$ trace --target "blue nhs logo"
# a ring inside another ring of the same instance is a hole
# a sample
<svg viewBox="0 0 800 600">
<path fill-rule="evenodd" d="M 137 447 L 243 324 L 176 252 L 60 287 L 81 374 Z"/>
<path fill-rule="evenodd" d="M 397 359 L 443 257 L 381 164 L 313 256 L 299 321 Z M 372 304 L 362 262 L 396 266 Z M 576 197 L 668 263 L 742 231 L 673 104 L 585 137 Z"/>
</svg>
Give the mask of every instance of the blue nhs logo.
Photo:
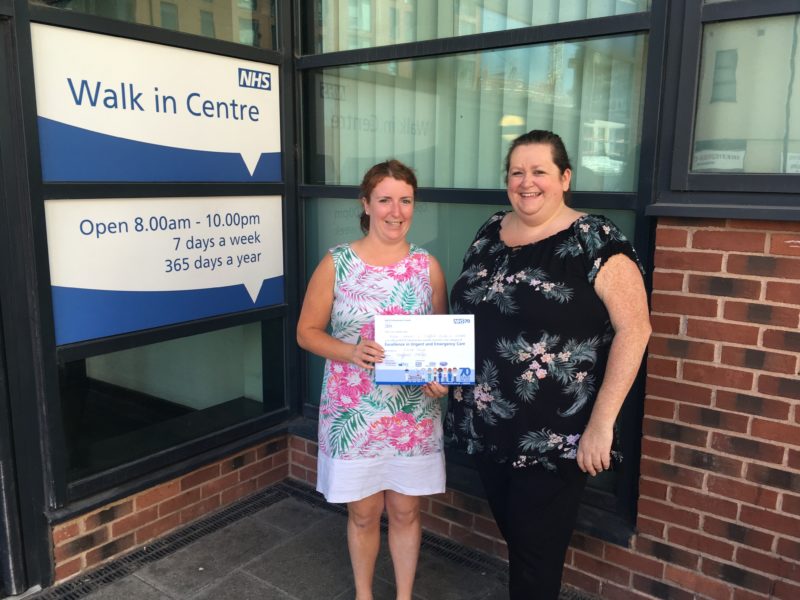
<svg viewBox="0 0 800 600">
<path fill-rule="evenodd" d="M 267 90 L 271 90 L 271 75 L 269 72 L 265 72 L 242 68 L 238 68 L 238 81 L 239 87 L 243 87 Z"/>
</svg>

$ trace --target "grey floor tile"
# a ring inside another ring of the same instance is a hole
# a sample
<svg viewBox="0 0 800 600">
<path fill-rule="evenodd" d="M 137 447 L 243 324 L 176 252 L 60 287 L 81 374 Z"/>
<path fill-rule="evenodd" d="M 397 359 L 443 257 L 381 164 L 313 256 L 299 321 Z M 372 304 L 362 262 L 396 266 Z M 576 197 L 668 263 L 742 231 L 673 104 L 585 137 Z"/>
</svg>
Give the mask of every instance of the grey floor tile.
<svg viewBox="0 0 800 600">
<path fill-rule="evenodd" d="M 293 534 L 299 533 L 312 526 L 321 520 L 331 515 L 331 511 L 294 498 L 288 498 L 260 511 L 249 518 L 260 523 L 276 527 Z"/>
<path fill-rule="evenodd" d="M 244 567 L 245 571 L 272 584 L 300 600 L 317 600 L 334 598 L 353 585 L 346 539 L 346 517 L 334 513 L 321 520 L 317 524 L 278 547 L 264 553 Z"/>
<path fill-rule="evenodd" d="M 484 598 L 498 589 L 502 589 L 503 585 L 494 575 L 481 572 L 452 560 L 441 557 L 422 554 L 418 566 L 415 587 L 415 593 L 426 600 L 475 600 Z"/>
<path fill-rule="evenodd" d="M 135 575 L 131 575 L 110 584 L 105 585 L 99 590 L 83 597 L 86 600 L 170 600 L 170 596 L 156 589 L 147 583 L 143 581 Z"/>
<path fill-rule="evenodd" d="M 178 551 L 140 569 L 136 574 L 155 587 L 177 598 L 190 598 L 192 594 L 230 573 L 260 554 L 281 543 L 288 537 L 287 533 L 276 528 L 244 519 L 203 537 Z"/>
<path fill-rule="evenodd" d="M 286 594 L 253 576 L 239 570 L 203 590 L 199 594 L 192 596 L 193 600 L 293 600 L 291 596 Z"/>
</svg>

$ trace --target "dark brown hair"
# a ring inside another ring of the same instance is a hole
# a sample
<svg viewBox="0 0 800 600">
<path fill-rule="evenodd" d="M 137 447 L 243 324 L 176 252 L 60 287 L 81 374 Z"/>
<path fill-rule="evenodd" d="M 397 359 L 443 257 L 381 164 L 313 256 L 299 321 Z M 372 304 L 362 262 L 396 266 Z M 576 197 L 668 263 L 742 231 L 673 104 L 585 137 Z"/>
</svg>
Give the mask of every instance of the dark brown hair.
<svg viewBox="0 0 800 600">
<path fill-rule="evenodd" d="M 537 144 L 543 144 L 551 146 L 552 159 L 562 176 L 567 169 L 572 170 L 571 163 L 564 144 L 560 136 L 550 131 L 544 130 L 532 130 L 519 136 L 511 142 L 505 160 L 504 170 L 506 183 L 508 180 L 508 174 L 510 166 L 510 159 L 513 152 L 518 146 Z M 565 201 L 568 205 L 571 197 L 569 189 L 565 194 Z"/>
<path fill-rule="evenodd" d="M 414 193 L 416 193 L 417 187 L 417 179 L 412 169 L 403 163 L 395 159 L 389 159 L 389 160 L 373 165 L 365 174 L 362 180 L 359 191 L 359 198 L 368 202 L 371 194 L 375 187 L 384 179 L 388 177 L 404 182 L 410 185 Z M 360 227 L 365 236 L 369 232 L 370 218 L 363 209 L 360 218 Z"/>
</svg>

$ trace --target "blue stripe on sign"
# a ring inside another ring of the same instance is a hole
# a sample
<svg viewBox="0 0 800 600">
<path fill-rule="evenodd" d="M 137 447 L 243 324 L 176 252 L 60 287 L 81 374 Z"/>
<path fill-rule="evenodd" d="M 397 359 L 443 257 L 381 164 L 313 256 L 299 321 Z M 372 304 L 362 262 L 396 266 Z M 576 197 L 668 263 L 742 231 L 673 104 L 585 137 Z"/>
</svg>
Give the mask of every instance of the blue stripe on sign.
<svg viewBox="0 0 800 600">
<path fill-rule="evenodd" d="M 281 153 L 263 153 L 251 177 L 240 154 L 183 149 L 136 141 L 94 132 L 39 116 L 38 120 L 43 176 L 45 182 L 68 181 L 188 182 L 192 181 L 213 182 L 281 182 Z"/>
<path fill-rule="evenodd" d="M 219 315 L 265 307 L 284 302 L 284 276 L 264 280 L 255 304 L 243 285 L 180 291 L 151 291 L 145 292 L 111 291 L 52 286 L 52 295 L 57 345 L 105 337 Z"/>
</svg>

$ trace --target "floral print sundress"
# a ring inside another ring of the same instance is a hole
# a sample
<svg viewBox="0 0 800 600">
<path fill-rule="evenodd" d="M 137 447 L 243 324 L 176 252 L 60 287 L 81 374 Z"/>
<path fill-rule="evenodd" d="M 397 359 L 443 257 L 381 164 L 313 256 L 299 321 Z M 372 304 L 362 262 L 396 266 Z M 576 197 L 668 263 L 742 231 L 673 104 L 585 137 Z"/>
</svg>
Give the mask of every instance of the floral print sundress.
<svg viewBox="0 0 800 600">
<path fill-rule="evenodd" d="M 444 492 L 444 469 L 441 403 L 423 395 L 420 386 L 375 385 L 372 372 L 350 363 L 326 360 L 319 413 L 318 439 L 319 443 L 318 488 L 330 502 L 349 502 L 385 489 L 413 495 Z M 374 339 L 374 315 L 379 314 L 432 314 L 432 290 L 429 271 L 430 254 L 412 243 L 406 258 L 390 266 L 373 266 L 362 261 L 348 243 L 330 249 L 335 268 L 334 298 L 331 319 L 331 336 L 349 343 L 356 343 L 361 339 Z"/>
<path fill-rule="evenodd" d="M 590 416 L 603 377 L 614 332 L 606 308 L 594 290 L 595 277 L 603 266 L 614 254 L 625 254 L 641 268 L 633 247 L 617 227 L 602 215 L 582 215 L 568 228 L 533 244 L 509 247 L 500 238 L 501 222 L 507 211 L 496 213 L 481 227 L 465 255 L 462 272 L 451 290 L 451 312 L 476 315 L 476 385 L 453 388 L 445 425 L 447 441 L 472 454 L 479 454 L 517 468 L 535 466 L 556 471 L 561 459 L 576 459 L 577 446 Z M 615 461 L 622 460 L 616 444 L 611 453 Z"/>
</svg>

